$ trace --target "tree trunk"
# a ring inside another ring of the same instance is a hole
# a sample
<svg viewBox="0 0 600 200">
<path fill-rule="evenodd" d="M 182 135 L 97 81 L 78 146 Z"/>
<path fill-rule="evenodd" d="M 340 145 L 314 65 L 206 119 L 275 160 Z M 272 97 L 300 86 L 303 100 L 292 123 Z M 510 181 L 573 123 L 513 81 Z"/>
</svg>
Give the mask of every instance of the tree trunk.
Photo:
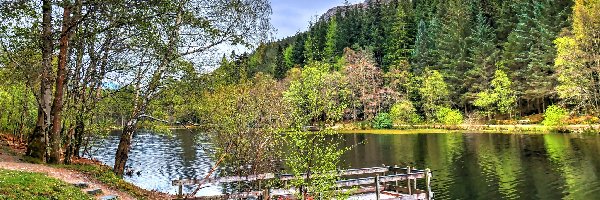
<svg viewBox="0 0 600 200">
<path fill-rule="evenodd" d="M 130 150 L 134 132 L 135 132 L 135 127 L 137 123 L 137 118 L 133 118 L 128 121 L 126 126 L 123 129 L 117 151 L 115 157 L 115 164 L 113 170 L 114 173 L 119 176 L 123 176 L 125 166 L 128 158 L 128 154 Z"/>
<path fill-rule="evenodd" d="M 40 95 L 38 101 L 38 114 L 36 126 L 28 141 L 28 147 L 25 155 L 42 160 L 45 160 L 47 151 L 47 135 L 50 122 L 50 116 L 52 93 L 52 57 L 54 45 L 53 46 L 52 31 L 52 0 L 43 0 L 42 10 L 43 14 L 42 25 L 43 29 L 42 34 L 42 45 L 41 49 L 42 53 L 42 71 L 40 75 L 41 79 L 40 86 Z"/>
<path fill-rule="evenodd" d="M 44 112 L 43 110 L 40 106 L 38 109 L 38 115 L 36 125 L 28 140 L 28 144 L 26 152 L 26 155 L 43 161 L 45 158 L 46 146 L 44 128 L 45 130 L 44 117 Z"/>
<path fill-rule="evenodd" d="M 73 128 L 69 128 L 68 133 L 67 131 L 65 146 L 66 148 L 64 160 L 64 164 L 71 164 L 71 158 L 73 157 L 74 153 L 74 143 L 73 145 L 74 128 L 72 127 Z"/>
<path fill-rule="evenodd" d="M 76 119 L 76 126 L 74 132 L 74 136 L 73 153 L 72 151 L 74 157 L 80 158 L 81 156 L 79 152 L 80 152 L 81 146 L 83 143 L 83 138 L 85 127 L 84 119 L 82 115 L 83 114 L 79 114 Z"/>
<path fill-rule="evenodd" d="M 54 100 L 52 106 L 52 127 L 50 135 L 51 148 L 48 163 L 56 164 L 60 162 L 61 154 L 61 138 L 60 134 L 62 121 L 61 117 L 63 106 L 64 89 L 66 77 L 66 67 L 67 63 L 70 37 L 72 32 L 71 21 L 71 6 L 66 4 L 63 8 L 63 18 L 61 35 L 59 44 L 60 48 L 58 58 L 58 65 Z"/>
</svg>

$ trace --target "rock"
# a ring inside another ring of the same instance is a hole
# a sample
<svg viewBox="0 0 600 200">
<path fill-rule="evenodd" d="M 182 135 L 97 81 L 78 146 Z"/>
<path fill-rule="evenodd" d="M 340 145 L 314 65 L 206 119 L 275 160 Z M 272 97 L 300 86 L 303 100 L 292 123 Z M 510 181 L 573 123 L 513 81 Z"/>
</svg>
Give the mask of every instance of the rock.
<svg viewBox="0 0 600 200">
<path fill-rule="evenodd" d="M 98 195 L 103 193 L 101 189 L 99 188 L 98 188 L 91 190 L 87 191 L 87 194 L 93 195 L 95 195 L 93 196 Z"/>
<path fill-rule="evenodd" d="M 117 200 L 118 198 L 118 196 L 114 195 L 106 195 L 108 196 L 104 196 L 99 199 L 101 200 Z"/>
<path fill-rule="evenodd" d="M 79 182 L 81 183 L 75 183 L 72 185 L 79 188 L 83 188 L 84 189 L 89 187 L 89 184 L 84 182 Z"/>
</svg>

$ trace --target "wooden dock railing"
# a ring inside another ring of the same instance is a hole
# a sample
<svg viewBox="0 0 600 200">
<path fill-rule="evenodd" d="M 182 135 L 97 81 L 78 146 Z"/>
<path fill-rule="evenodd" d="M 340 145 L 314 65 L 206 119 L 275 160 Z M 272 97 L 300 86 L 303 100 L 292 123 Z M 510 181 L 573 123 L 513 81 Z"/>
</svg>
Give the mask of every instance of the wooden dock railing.
<svg viewBox="0 0 600 200">
<path fill-rule="evenodd" d="M 399 197 L 405 193 L 409 196 L 404 195 L 403 199 L 431 199 L 433 194 L 431 191 L 430 183 L 432 175 L 430 169 L 422 170 L 416 170 L 409 167 L 403 168 L 395 166 L 388 166 L 386 167 L 378 167 L 354 169 L 341 170 L 329 173 L 340 177 L 344 176 L 370 174 L 377 174 L 377 176 L 373 177 L 340 180 L 335 182 L 338 188 L 360 186 L 375 184 L 374 188 L 361 189 L 356 193 L 375 192 L 378 197 L 380 192 L 385 190 L 397 192 Z M 294 179 L 304 179 L 308 178 L 308 174 L 303 174 L 296 176 L 289 174 L 283 174 L 267 173 L 247 176 L 230 176 L 217 178 L 201 179 L 188 179 L 172 180 L 172 186 L 178 186 L 178 196 L 183 197 L 183 185 L 200 185 L 239 182 L 247 182 L 263 180 L 277 179 L 281 181 L 288 181 Z M 234 194 L 227 194 L 214 196 L 198 197 L 192 199 L 235 199 L 252 197 L 267 196 L 272 193 L 289 193 L 289 190 L 275 189 L 271 189 L 263 191 L 242 192 Z M 426 190 L 420 190 L 416 189 L 416 179 L 425 179 Z M 380 184 L 390 183 L 391 181 L 397 184 L 386 187 L 380 188 Z M 407 187 L 402 187 L 398 186 L 398 181 L 407 181 Z M 321 174 L 311 174 L 310 177 L 317 177 Z M 381 177 L 379 174 L 383 174 Z M 389 173 L 389 175 L 384 174 Z"/>
</svg>

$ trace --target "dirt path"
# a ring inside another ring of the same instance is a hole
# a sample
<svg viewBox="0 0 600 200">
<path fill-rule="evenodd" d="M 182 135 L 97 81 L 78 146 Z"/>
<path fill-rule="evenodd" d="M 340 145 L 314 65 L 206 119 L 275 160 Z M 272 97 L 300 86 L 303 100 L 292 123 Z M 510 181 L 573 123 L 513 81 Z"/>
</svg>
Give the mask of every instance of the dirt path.
<svg viewBox="0 0 600 200">
<path fill-rule="evenodd" d="M 20 161 L 19 156 L 11 152 L 7 152 L 5 148 L 10 148 L 4 144 L 0 140 L 0 168 L 10 170 L 29 172 L 35 172 L 47 174 L 48 176 L 59 179 L 65 182 L 73 184 L 76 183 L 87 183 L 89 187 L 81 190 L 85 191 L 98 188 L 102 190 L 103 194 L 95 195 L 96 199 L 100 199 L 102 196 L 111 195 L 117 195 L 119 200 L 133 200 L 137 199 L 127 193 L 112 189 L 90 176 L 77 171 L 66 169 L 49 167 L 44 165 L 27 163 Z"/>
<path fill-rule="evenodd" d="M 66 169 L 56 168 L 46 166 L 37 164 L 24 163 L 20 162 L 10 162 L 0 161 L 0 168 L 11 170 L 23 171 L 28 172 L 37 172 L 46 174 L 51 177 L 56 178 L 71 184 L 78 183 L 87 183 L 90 187 L 86 189 L 83 189 L 84 191 L 98 188 L 102 190 L 104 194 L 97 195 L 96 198 L 98 199 L 103 196 L 108 195 L 117 195 L 119 199 L 130 200 L 136 199 L 128 194 L 120 191 L 110 189 L 110 188 L 85 174 L 79 172 Z"/>
</svg>

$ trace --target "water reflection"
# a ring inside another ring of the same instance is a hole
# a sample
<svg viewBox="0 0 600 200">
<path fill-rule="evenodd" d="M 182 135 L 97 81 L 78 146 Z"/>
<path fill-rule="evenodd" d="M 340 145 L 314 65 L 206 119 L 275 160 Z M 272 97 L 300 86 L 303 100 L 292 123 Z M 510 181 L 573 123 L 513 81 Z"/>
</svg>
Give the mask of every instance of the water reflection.
<svg viewBox="0 0 600 200">
<path fill-rule="evenodd" d="M 600 136 L 545 135 L 470 134 L 417 134 L 415 135 L 345 135 L 345 145 L 358 144 L 356 148 L 343 156 L 347 167 L 367 167 L 385 164 L 413 165 L 419 168 L 430 167 L 434 173 L 432 187 L 438 199 L 600 199 L 600 180 L 598 174 L 600 167 Z"/>
<path fill-rule="evenodd" d="M 343 168 L 370 167 L 393 164 L 415 166 L 419 168 L 432 168 L 434 175 L 432 186 L 437 199 L 600 199 L 600 136 L 550 135 L 469 134 L 434 134 L 388 135 L 344 134 L 343 146 L 356 146 L 343 156 Z M 197 136 L 186 132 L 179 132 L 170 137 L 144 133 L 137 135 L 128 163 L 135 171 L 141 171 L 141 176 L 126 177 L 126 180 L 147 189 L 153 189 L 165 192 L 176 193 L 176 188 L 170 185 L 170 181 L 182 177 L 202 177 L 207 173 L 213 162 L 211 158 L 207 157 L 197 143 Z M 110 165 L 114 162 L 113 157 L 119 138 L 115 135 L 103 140 L 95 146 L 97 150 L 93 156 Z M 199 191 L 204 195 L 219 194 L 222 188 L 217 185 Z"/>
</svg>

